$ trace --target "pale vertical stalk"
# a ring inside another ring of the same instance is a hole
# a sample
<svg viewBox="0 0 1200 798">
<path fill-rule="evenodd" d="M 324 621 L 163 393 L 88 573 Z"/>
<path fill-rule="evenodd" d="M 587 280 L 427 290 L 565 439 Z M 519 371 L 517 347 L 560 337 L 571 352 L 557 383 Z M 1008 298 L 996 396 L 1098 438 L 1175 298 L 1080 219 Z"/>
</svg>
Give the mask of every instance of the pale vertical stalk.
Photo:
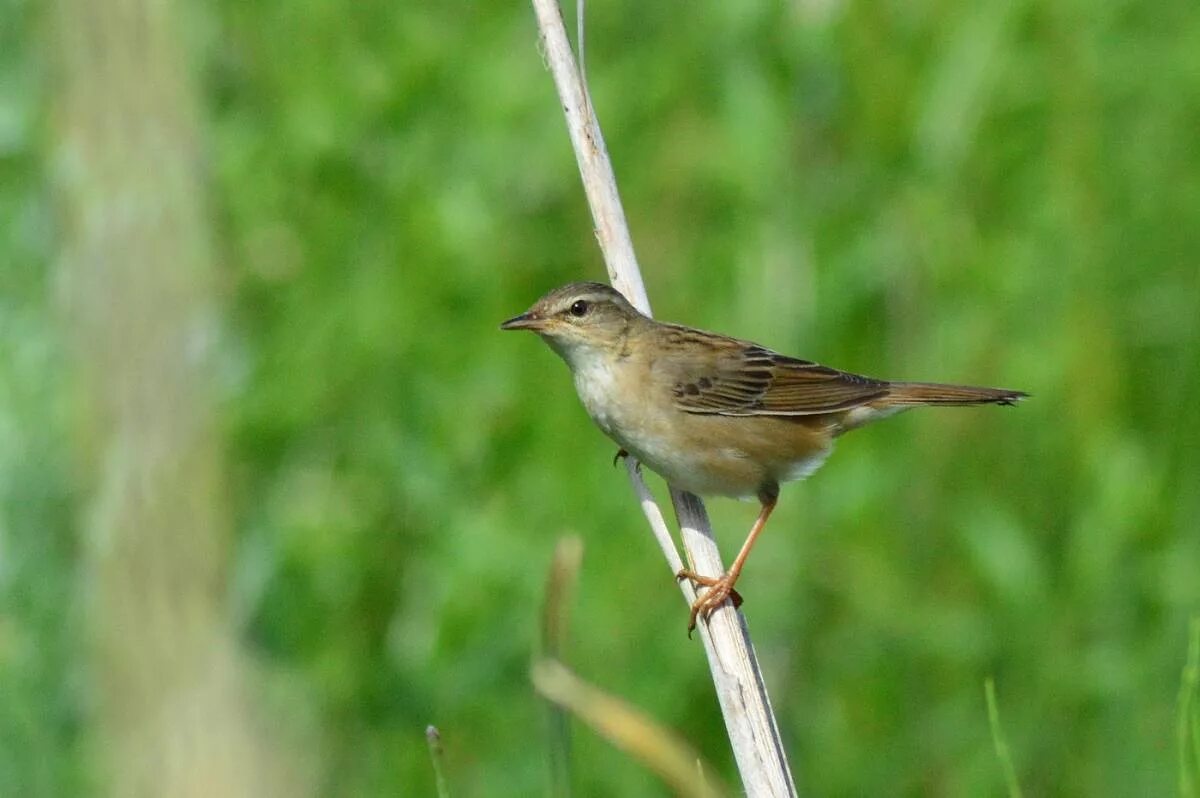
<svg viewBox="0 0 1200 798">
<path fill-rule="evenodd" d="M 748 796 L 794 796 L 796 791 L 744 617 L 728 602 L 698 627 L 743 785 Z M 643 313 L 651 312 L 601 131 L 567 37 L 557 0 L 533 0 L 547 62 L 558 90 L 600 244 L 612 284 Z M 682 532 L 683 546 L 693 567 L 701 573 L 719 575 L 725 571 L 702 502 L 696 497 L 672 488 L 672 496 Z M 631 478 L 673 575 L 680 564 L 660 513 L 634 468 L 630 469 Z M 690 584 L 680 586 L 689 603 L 695 595 Z"/>
<path fill-rule="evenodd" d="M 231 522 L 224 495 L 212 362 L 217 330 L 215 270 L 207 238 L 196 105 L 175 17 L 180 6 L 160 0 L 59 0 L 51 6 L 48 30 L 54 57 L 53 175 L 61 210 L 60 308 L 71 349 L 80 447 L 80 592 L 89 634 L 90 740 L 103 793 L 125 796 L 217 796 L 303 795 L 308 766 L 284 765 L 277 729 L 256 714 L 248 670 L 223 606 Z"/>
</svg>

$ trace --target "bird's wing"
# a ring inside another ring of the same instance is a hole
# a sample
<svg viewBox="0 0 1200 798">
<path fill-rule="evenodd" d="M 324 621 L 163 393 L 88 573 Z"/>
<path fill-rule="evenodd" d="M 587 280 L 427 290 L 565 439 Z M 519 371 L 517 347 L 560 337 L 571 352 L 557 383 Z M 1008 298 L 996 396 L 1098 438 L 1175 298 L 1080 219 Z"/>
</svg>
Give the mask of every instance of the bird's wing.
<svg viewBox="0 0 1200 798">
<path fill-rule="evenodd" d="M 734 416 L 774 415 L 779 416 L 800 416 L 835 412 L 859 406 L 885 396 L 889 390 L 886 382 L 840 371 L 811 362 L 788 357 L 757 345 L 725 338 L 707 357 L 693 359 L 680 369 L 671 388 L 676 406 L 688 413 Z"/>
</svg>

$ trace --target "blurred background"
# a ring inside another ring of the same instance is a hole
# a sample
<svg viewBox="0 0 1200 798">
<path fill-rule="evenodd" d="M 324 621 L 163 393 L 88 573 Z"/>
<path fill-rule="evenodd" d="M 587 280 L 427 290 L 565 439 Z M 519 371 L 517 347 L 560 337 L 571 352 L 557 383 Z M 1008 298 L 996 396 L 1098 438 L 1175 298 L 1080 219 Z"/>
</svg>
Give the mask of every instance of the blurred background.
<svg viewBox="0 0 1200 798">
<path fill-rule="evenodd" d="M 586 545 L 566 659 L 583 677 L 641 707 L 693 743 L 732 785 L 737 783 L 700 643 L 684 636 L 686 612 L 606 441 L 581 410 L 564 365 L 535 338 L 496 330 L 554 285 L 605 277 L 557 98 L 541 57 L 527 3 L 234 2 L 179 5 L 2 0 L 0 12 L 0 794 L 179 794 L 205 737 L 228 765 L 223 787 L 199 753 L 194 794 L 432 795 L 434 778 L 422 731 L 438 724 L 454 796 L 545 794 L 545 714 L 527 679 L 546 573 L 556 538 L 577 533 Z M 589 3 L 587 69 L 656 315 L 872 376 L 999 385 L 1032 393 L 1021 407 L 917 411 L 847 437 L 813 480 L 789 486 L 739 585 L 801 793 L 816 795 L 997 795 L 1005 789 L 988 730 L 983 681 L 993 676 L 1017 774 L 1030 795 L 1169 795 L 1178 789 L 1177 705 L 1189 617 L 1200 611 L 1200 15 L 1192 1 L 645 3 Z M 583 727 L 575 727 L 572 781 L 578 796 L 666 794 L 646 770 Z M 722 547 L 732 554 L 756 513 L 752 504 L 709 502 Z"/>
</svg>

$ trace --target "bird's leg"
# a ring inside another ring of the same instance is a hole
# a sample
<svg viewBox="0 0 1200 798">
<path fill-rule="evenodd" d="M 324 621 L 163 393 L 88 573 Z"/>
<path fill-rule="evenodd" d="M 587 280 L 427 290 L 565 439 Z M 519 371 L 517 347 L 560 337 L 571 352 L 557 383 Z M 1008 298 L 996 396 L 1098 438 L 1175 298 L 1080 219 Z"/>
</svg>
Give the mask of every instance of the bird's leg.
<svg viewBox="0 0 1200 798">
<path fill-rule="evenodd" d="M 762 507 L 758 516 L 751 528 L 744 543 L 729 570 L 719 578 L 701 575 L 689 569 L 682 569 L 676 575 L 677 579 L 688 579 L 698 586 L 703 586 L 707 588 L 692 604 L 689 620 L 688 630 L 689 636 L 696 625 L 697 618 L 701 617 L 706 620 L 728 598 L 732 600 L 735 609 L 741 605 L 742 599 L 734 587 L 756 539 L 764 527 L 776 504 L 778 493 L 778 488 L 771 490 L 764 490 L 760 495 Z"/>
</svg>

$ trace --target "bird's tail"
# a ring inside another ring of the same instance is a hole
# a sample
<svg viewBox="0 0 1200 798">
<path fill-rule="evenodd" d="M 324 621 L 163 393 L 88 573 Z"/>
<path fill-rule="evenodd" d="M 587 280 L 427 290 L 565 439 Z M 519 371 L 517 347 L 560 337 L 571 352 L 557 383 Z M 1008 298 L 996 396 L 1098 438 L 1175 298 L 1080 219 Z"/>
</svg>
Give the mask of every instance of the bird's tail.
<svg viewBox="0 0 1200 798">
<path fill-rule="evenodd" d="M 884 401 L 890 405 L 900 406 L 909 405 L 974 405 L 987 404 L 1012 405 L 1029 395 L 1025 392 L 1013 390 L 932 383 L 908 382 L 892 382 Z"/>
</svg>

